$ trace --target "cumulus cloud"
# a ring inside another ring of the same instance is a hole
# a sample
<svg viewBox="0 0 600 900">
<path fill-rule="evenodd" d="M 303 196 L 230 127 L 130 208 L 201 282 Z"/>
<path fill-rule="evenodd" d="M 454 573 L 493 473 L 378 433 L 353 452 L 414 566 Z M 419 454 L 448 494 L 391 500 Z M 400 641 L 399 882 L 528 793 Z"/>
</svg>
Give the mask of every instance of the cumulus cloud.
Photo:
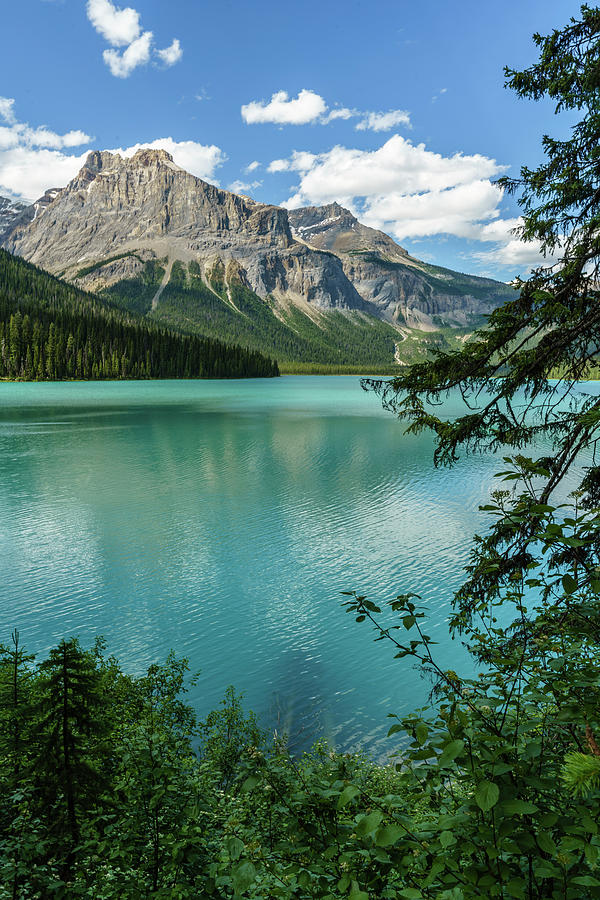
<svg viewBox="0 0 600 900">
<path fill-rule="evenodd" d="M 144 32 L 140 37 L 135 40 L 121 53 L 114 49 L 106 49 L 103 53 L 103 58 L 114 77 L 126 78 L 139 66 L 147 64 L 150 61 L 152 40 L 153 38 L 152 32 Z"/>
<path fill-rule="evenodd" d="M 293 194 L 284 205 L 290 208 L 312 205 L 322 205 L 337 201 L 349 208 L 366 224 L 393 234 L 398 241 L 448 235 L 490 245 L 490 249 L 472 253 L 472 258 L 489 265 L 512 266 L 517 270 L 543 263 L 538 243 L 523 243 L 514 232 L 522 220 L 501 217 L 502 189 L 492 181 L 506 169 L 495 160 L 482 155 L 457 153 L 447 156 L 431 151 L 423 144 L 416 144 L 395 134 L 377 149 L 368 151 L 340 146 L 319 154 L 296 150 L 289 158 L 273 160 L 266 169 L 271 173 L 296 172 L 300 178 Z"/>
<path fill-rule="evenodd" d="M 34 128 L 27 123 L 18 121 L 14 109 L 15 101 L 11 98 L 0 97 L 0 116 L 6 124 L 0 126 L 0 150 L 9 150 L 21 146 L 30 148 L 35 147 L 42 147 L 50 149 L 59 149 L 80 146 L 90 143 L 92 137 L 80 130 L 71 130 L 63 134 L 59 134 L 44 125 Z"/>
<path fill-rule="evenodd" d="M 141 35 L 140 14 L 132 8 L 118 9 L 108 0 L 88 0 L 87 7 L 87 15 L 89 20 L 98 33 L 104 37 L 110 45 L 117 47 L 130 45 Z"/>
<path fill-rule="evenodd" d="M 60 151 L 43 149 L 35 149 L 24 146 L 20 146 L 7 150 L 0 150 L 0 195 L 9 194 L 23 200 L 32 201 L 38 199 L 49 187 L 62 187 L 72 179 L 82 165 L 87 154 L 76 156 L 67 155 Z"/>
<path fill-rule="evenodd" d="M 234 193 L 241 194 L 247 194 L 262 185 L 262 181 L 244 182 L 240 180 L 236 180 L 228 185 L 228 190 Z"/>
<path fill-rule="evenodd" d="M 164 49 L 157 51 L 157 55 L 164 64 L 165 66 L 169 67 L 177 63 L 182 58 L 183 52 L 179 39 L 174 39 L 170 46 Z"/>
<path fill-rule="evenodd" d="M 241 107 L 242 117 L 247 124 L 265 123 L 301 125 L 317 121 L 326 111 L 327 105 L 321 96 L 310 90 L 301 90 L 296 98 L 290 99 L 287 91 L 280 91 L 273 94 L 270 101 L 254 101 Z"/>
<path fill-rule="evenodd" d="M 13 108 L 15 103 L 14 99 L 0 97 L 0 117 L 9 124 L 12 124 L 16 121 Z"/>
<path fill-rule="evenodd" d="M 338 107 L 329 111 L 322 119 L 322 124 L 328 124 L 332 121 L 339 120 L 347 120 L 362 114 L 358 110 L 341 107 L 343 108 Z"/>
<path fill-rule="evenodd" d="M 361 111 L 357 109 L 337 106 L 330 109 L 323 97 L 313 91 L 304 89 L 294 98 L 290 98 L 286 91 L 280 91 L 273 94 L 270 101 L 253 101 L 241 107 L 242 117 L 247 124 L 263 124 L 268 123 L 282 125 L 328 124 L 337 120 L 361 119 L 355 126 L 358 130 L 388 131 L 399 125 L 411 127 L 410 114 L 404 110 L 390 110 L 386 112 Z"/>
<path fill-rule="evenodd" d="M 139 12 L 130 7 L 122 9 L 117 7 L 109 0 L 88 0 L 86 9 L 89 21 L 97 31 L 112 47 L 103 51 L 103 59 L 114 77 L 127 78 L 135 69 L 148 63 L 153 53 L 166 67 L 170 67 L 181 59 L 183 52 L 179 40 L 175 38 L 169 47 L 162 49 L 155 49 L 153 31 L 142 31 Z M 116 48 L 126 47 L 121 53 Z"/>
<path fill-rule="evenodd" d="M 41 196 L 48 188 L 65 186 L 77 173 L 85 161 L 88 150 L 80 154 L 66 152 L 75 147 L 87 145 L 94 139 L 80 130 L 73 130 L 61 135 L 44 126 L 33 128 L 16 120 L 14 113 L 14 101 L 7 98 L 0 98 L 0 115 L 7 124 L 0 127 L 0 195 L 9 195 L 33 201 Z M 177 141 L 170 137 L 166 137 L 111 151 L 129 157 L 143 147 L 168 150 L 177 164 L 198 177 L 215 182 L 215 171 L 225 162 L 227 157 L 220 148 L 214 145 L 204 145 L 191 141 Z"/>
<path fill-rule="evenodd" d="M 300 181 L 295 194 L 286 202 L 289 207 L 326 204 L 336 200 L 359 211 L 363 220 L 372 226 L 391 231 L 398 239 L 422 237 L 437 234 L 451 234 L 463 237 L 477 237 L 483 225 L 498 217 L 502 191 L 489 181 L 505 169 L 494 160 L 478 154 L 445 156 L 427 149 L 424 144 L 416 145 L 398 135 L 394 135 L 376 150 L 368 151 L 337 146 L 325 153 L 317 154 L 296 151 L 286 160 L 274 160 L 269 167 L 270 172 L 292 171 L 300 173 Z"/>
<path fill-rule="evenodd" d="M 410 127 L 411 124 L 409 112 L 402 110 L 390 110 L 386 112 L 373 112 L 367 113 L 361 121 L 356 124 L 356 130 L 372 130 L 376 132 L 381 132 L 390 130 L 398 125 L 403 125 Z"/>
<path fill-rule="evenodd" d="M 540 242 L 536 240 L 525 242 L 519 238 L 518 231 L 523 222 L 522 217 L 507 219 L 499 219 L 486 225 L 482 228 L 479 240 L 491 242 L 496 245 L 493 249 L 479 252 L 474 254 L 474 258 L 483 263 L 504 267 L 511 267 L 515 270 L 543 265 L 549 265 L 558 261 L 559 255 L 543 256 Z"/>
</svg>

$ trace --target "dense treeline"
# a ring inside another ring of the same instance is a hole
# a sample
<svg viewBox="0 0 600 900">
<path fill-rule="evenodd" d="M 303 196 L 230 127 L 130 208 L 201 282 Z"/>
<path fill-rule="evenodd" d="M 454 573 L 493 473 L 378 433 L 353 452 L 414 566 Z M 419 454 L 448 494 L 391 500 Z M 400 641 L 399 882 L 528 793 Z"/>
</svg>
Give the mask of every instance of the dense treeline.
<svg viewBox="0 0 600 900">
<path fill-rule="evenodd" d="M 173 333 L 101 302 L 92 295 L 79 291 L 18 258 L 0 250 L 0 377 L 27 380 L 158 378 L 270 377 L 278 374 L 277 364 L 258 352 L 224 344 L 214 339 Z"/>
</svg>

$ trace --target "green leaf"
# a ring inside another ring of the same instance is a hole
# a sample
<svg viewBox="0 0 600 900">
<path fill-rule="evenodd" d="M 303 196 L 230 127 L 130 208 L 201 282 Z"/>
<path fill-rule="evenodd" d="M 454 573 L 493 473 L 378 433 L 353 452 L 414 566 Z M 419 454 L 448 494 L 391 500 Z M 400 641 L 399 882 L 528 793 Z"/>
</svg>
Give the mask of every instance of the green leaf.
<svg viewBox="0 0 600 900">
<path fill-rule="evenodd" d="M 369 900 L 368 893 L 362 891 L 356 881 L 352 881 L 351 889 L 349 895 L 350 900 Z"/>
<path fill-rule="evenodd" d="M 556 853 L 557 848 L 555 843 L 551 836 L 546 832 L 540 832 L 536 837 L 537 842 L 541 850 L 552 855 Z"/>
<path fill-rule="evenodd" d="M 570 884 L 576 884 L 584 886 L 595 887 L 600 886 L 600 881 L 594 877 L 589 875 L 581 876 L 570 879 Z"/>
<path fill-rule="evenodd" d="M 339 880 L 337 884 L 337 888 L 340 893 L 345 893 L 350 885 L 351 881 L 349 874 L 344 874 Z"/>
<path fill-rule="evenodd" d="M 232 870 L 232 882 L 235 891 L 242 893 L 248 889 L 254 882 L 256 878 L 256 870 L 252 862 L 245 860 Z"/>
<path fill-rule="evenodd" d="M 503 803 L 503 809 L 506 814 L 511 815 L 518 815 L 531 814 L 538 811 L 538 807 L 531 803 L 517 798 L 518 799 L 508 800 Z"/>
<path fill-rule="evenodd" d="M 577 581 L 568 573 L 563 576 L 562 580 L 562 584 L 565 592 L 569 594 L 573 594 L 577 589 Z"/>
<path fill-rule="evenodd" d="M 445 849 L 456 842 L 454 835 L 449 831 L 443 831 L 440 835 L 439 839 L 442 846 Z"/>
<path fill-rule="evenodd" d="M 228 838 L 226 842 L 226 847 L 229 854 L 232 860 L 236 860 L 240 857 L 244 850 L 244 843 L 237 837 L 233 836 Z"/>
<path fill-rule="evenodd" d="M 444 747 L 441 755 L 439 758 L 438 762 L 440 766 L 444 766 L 455 760 L 462 752 L 464 748 L 464 741 L 460 740 L 453 740 Z"/>
<path fill-rule="evenodd" d="M 375 835 L 375 845 L 381 847 L 388 847 L 395 843 L 402 835 L 404 833 L 402 827 L 391 824 L 389 825 L 385 825 L 378 829 Z"/>
<path fill-rule="evenodd" d="M 258 776 L 250 775 L 246 779 L 242 785 L 241 789 L 241 793 L 246 793 L 251 791 L 258 784 L 260 780 Z"/>
<path fill-rule="evenodd" d="M 428 736 L 428 728 L 423 722 L 416 726 L 415 732 L 416 738 L 419 744 L 422 745 L 424 744 Z"/>
<path fill-rule="evenodd" d="M 352 800 L 356 795 L 360 793 L 359 788 L 354 785 L 348 784 L 342 791 L 339 797 L 337 804 L 338 810 L 344 806 Z"/>
<path fill-rule="evenodd" d="M 405 888 L 399 892 L 399 896 L 408 900 L 420 900 L 423 896 L 422 892 L 415 888 Z"/>
<path fill-rule="evenodd" d="M 355 828 L 355 833 L 360 837 L 365 837 L 374 831 L 379 825 L 383 817 L 381 812 L 375 811 L 370 814 L 365 816 L 360 820 Z"/>
<path fill-rule="evenodd" d="M 479 783 L 475 791 L 475 800 L 478 806 L 483 812 L 487 812 L 495 806 L 499 799 L 499 787 L 493 782 L 485 780 Z"/>
</svg>

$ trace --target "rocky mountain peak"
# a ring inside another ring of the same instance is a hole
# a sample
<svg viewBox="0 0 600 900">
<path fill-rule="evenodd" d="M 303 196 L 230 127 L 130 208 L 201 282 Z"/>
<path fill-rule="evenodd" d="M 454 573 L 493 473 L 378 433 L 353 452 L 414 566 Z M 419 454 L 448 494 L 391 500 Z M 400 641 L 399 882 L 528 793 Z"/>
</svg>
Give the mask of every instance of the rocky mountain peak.
<svg viewBox="0 0 600 900">
<path fill-rule="evenodd" d="M 269 297 L 284 314 L 290 305 L 303 309 L 341 309 L 373 314 L 395 325 L 434 328 L 436 315 L 464 324 L 470 314 L 483 314 L 497 304 L 499 293 L 494 284 L 482 285 L 477 279 L 461 280 L 459 289 L 454 286 L 453 273 L 441 272 L 434 277 L 428 267 L 414 259 L 387 234 L 361 224 L 352 212 L 338 203 L 287 211 L 213 186 L 179 167 L 167 151 L 144 147 L 128 158 L 101 149 L 90 152 L 79 174 L 63 189 L 49 191 L 41 200 L 21 212 L 4 233 L 3 247 L 48 270 L 92 290 L 108 289 L 121 281 L 141 277 L 147 261 L 160 261 L 168 278 L 176 261 L 193 266 L 210 287 L 210 274 L 217 263 L 226 278 L 245 285 L 261 298 Z"/>
<path fill-rule="evenodd" d="M 131 157 L 123 157 L 119 154 L 108 151 L 102 151 L 96 150 L 89 153 L 84 164 L 83 169 L 93 173 L 116 171 L 123 168 L 131 168 L 157 166 L 165 163 L 169 168 L 184 172 L 174 162 L 173 157 L 165 149 L 141 148 Z"/>
<path fill-rule="evenodd" d="M 361 224 L 353 213 L 336 202 L 322 206 L 312 206 L 289 211 L 289 220 L 294 234 L 297 238 L 315 249 L 327 250 L 337 253 L 344 253 L 365 251 L 380 254 L 395 260 L 408 258 L 407 252 L 394 241 L 388 234 Z"/>
</svg>

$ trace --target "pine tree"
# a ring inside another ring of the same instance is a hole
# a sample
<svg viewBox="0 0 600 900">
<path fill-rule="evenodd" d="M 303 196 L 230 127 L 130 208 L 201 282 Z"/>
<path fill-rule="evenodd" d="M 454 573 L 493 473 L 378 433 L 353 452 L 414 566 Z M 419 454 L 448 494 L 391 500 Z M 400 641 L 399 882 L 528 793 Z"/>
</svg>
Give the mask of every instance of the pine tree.
<svg viewBox="0 0 600 900">
<path fill-rule="evenodd" d="M 93 804 L 99 780 L 96 763 L 103 753 L 104 719 L 101 703 L 101 679 L 93 655 L 83 651 L 76 639 L 62 641 L 38 668 L 43 677 L 41 689 L 40 716 L 38 727 L 39 770 L 43 789 L 53 808 L 54 830 L 65 845 L 63 876 L 65 881 L 69 880 L 76 851 L 80 841 L 80 813 Z"/>
</svg>

